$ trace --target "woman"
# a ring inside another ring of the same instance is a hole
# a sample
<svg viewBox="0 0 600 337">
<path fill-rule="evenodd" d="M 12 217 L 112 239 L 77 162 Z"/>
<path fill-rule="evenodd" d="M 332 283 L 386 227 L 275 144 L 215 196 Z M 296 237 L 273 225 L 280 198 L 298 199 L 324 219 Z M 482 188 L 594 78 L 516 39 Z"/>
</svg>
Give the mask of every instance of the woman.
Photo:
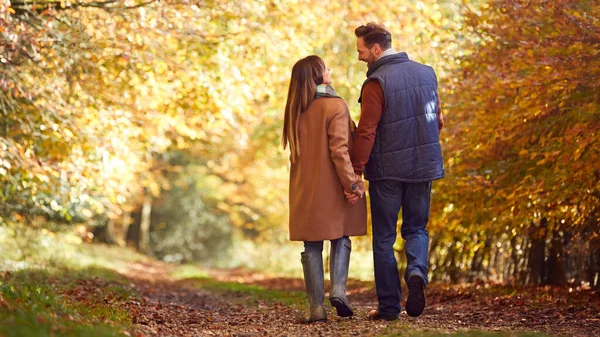
<svg viewBox="0 0 600 337">
<path fill-rule="evenodd" d="M 338 316 L 347 317 L 354 315 L 346 297 L 346 286 L 351 248 L 350 236 L 366 235 L 366 205 L 362 178 L 354 173 L 349 154 L 352 144 L 352 133 L 355 127 L 345 101 L 337 95 L 331 86 L 330 72 L 320 57 L 312 55 L 300 60 L 293 67 L 285 110 L 282 140 L 284 149 L 289 144 L 291 161 L 289 195 L 289 211 L 290 241 L 304 241 L 305 250 L 301 254 L 305 283 L 310 305 L 310 317 L 304 322 L 309 323 L 327 320 L 324 304 L 324 277 L 322 256 L 323 240 L 331 240 L 330 264 L 331 280 L 330 302 L 336 308 Z M 345 191 L 352 195 L 346 199 Z"/>
</svg>

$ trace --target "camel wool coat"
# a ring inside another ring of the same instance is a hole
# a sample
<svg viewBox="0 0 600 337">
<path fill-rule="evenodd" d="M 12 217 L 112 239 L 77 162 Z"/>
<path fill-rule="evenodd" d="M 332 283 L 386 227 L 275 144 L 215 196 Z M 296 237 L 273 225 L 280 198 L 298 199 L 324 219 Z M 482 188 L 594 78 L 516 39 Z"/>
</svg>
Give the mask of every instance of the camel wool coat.
<svg viewBox="0 0 600 337">
<path fill-rule="evenodd" d="M 346 101 L 338 97 L 321 97 L 315 99 L 307 109 L 301 114 L 298 127 L 300 148 L 300 155 L 290 165 L 289 200 L 290 204 L 289 219 L 290 241 L 315 241 L 339 239 L 343 236 L 360 236 L 366 234 L 367 209 L 362 178 L 354 173 L 349 154 L 352 148 L 352 133 L 354 129 L 354 123 L 351 119 Z M 344 190 L 363 196 L 354 204 L 350 204 L 344 194 Z"/>
</svg>

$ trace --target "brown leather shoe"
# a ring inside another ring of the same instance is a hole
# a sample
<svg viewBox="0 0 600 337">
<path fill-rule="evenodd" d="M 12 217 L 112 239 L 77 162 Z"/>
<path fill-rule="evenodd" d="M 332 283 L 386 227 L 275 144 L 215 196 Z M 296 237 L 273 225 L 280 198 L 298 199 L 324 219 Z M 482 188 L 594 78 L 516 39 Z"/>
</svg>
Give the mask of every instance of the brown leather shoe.
<svg viewBox="0 0 600 337">
<path fill-rule="evenodd" d="M 398 319 L 398 315 L 397 315 L 386 313 L 379 312 L 379 310 L 370 310 L 368 313 L 368 318 L 374 320 L 380 320 L 393 321 Z"/>
</svg>

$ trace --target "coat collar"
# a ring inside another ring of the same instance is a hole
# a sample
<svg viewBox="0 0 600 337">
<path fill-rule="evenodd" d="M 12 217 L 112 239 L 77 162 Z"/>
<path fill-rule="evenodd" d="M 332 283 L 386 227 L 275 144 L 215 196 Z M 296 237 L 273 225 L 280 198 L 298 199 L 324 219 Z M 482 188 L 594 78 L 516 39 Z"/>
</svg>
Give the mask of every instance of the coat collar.
<svg viewBox="0 0 600 337">
<path fill-rule="evenodd" d="M 389 55 L 385 55 L 381 57 L 377 60 L 373 66 L 368 69 L 366 76 L 369 77 L 377 70 L 383 65 L 392 64 L 396 64 L 405 62 L 410 61 L 406 52 L 400 52 L 393 54 Z"/>
</svg>

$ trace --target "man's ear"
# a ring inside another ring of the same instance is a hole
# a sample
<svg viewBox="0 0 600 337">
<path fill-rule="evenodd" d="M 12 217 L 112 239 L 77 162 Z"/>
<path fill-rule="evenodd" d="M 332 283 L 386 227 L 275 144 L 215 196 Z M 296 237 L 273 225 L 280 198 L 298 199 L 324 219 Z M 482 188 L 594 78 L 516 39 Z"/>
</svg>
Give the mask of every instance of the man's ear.
<svg viewBox="0 0 600 337">
<path fill-rule="evenodd" d="M 380 54 L 382 51 L 381 46 L 377 43 L 376 43 L 373 45 L 374 51 L 375 52 L 378 54 Z"/>
</svg>

